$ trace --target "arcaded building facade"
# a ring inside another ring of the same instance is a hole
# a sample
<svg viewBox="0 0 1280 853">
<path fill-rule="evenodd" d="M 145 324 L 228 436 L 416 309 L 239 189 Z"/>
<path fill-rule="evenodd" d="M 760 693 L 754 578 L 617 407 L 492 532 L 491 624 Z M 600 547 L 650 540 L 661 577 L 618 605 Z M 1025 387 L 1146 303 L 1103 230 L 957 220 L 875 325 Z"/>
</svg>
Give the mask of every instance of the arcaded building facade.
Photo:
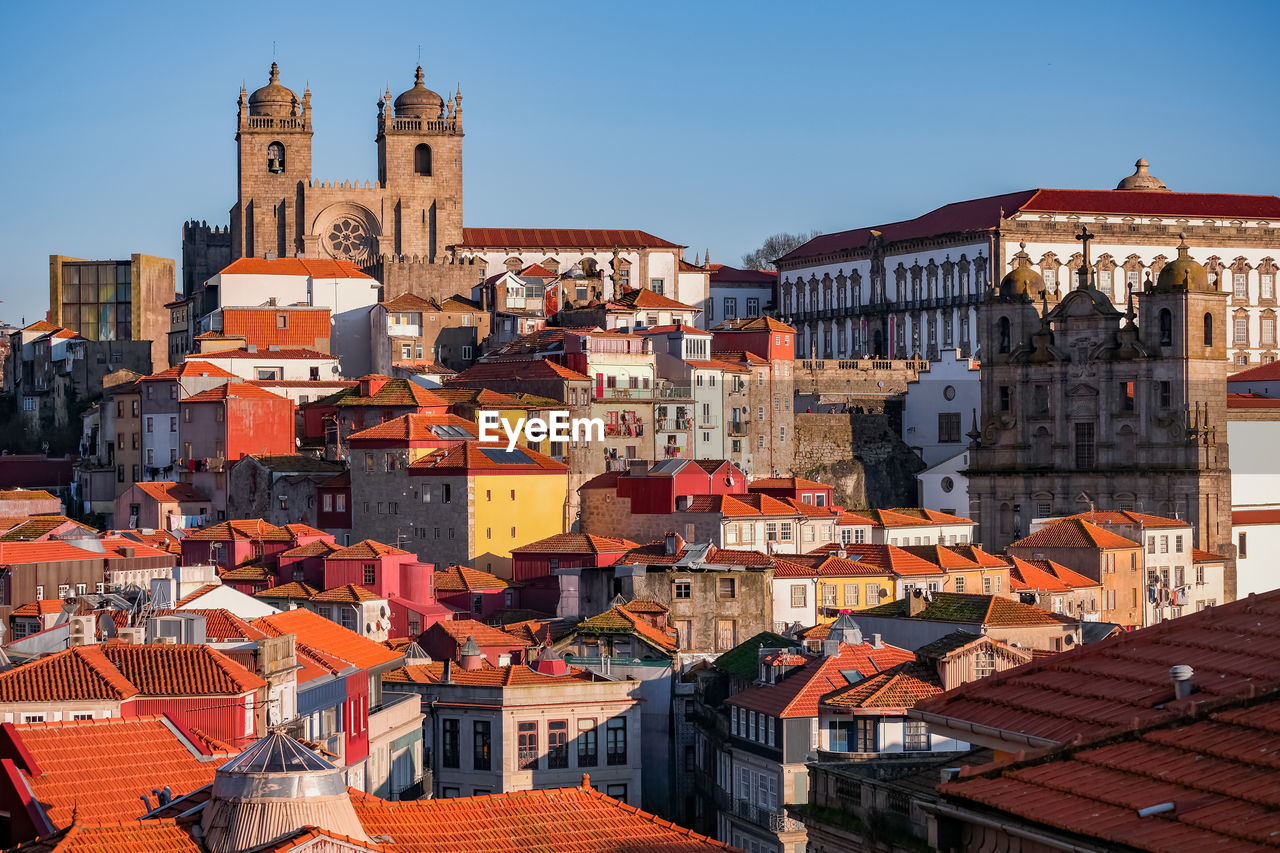
<svg viewBox="0 0 1280 853">
<path fill-rule="evenodd" d="M 981 349 L 981 408 L 974 416 L 977 432 L 971 432 L 969 479 L 970 515 L 978 524 L 978 541 L 994 552 L 1028 532 L 1031 519 L 1097 509 L 1131 509 L 1190 521 L 1198 547 L 1232 558 L 1226 399 L 1228 295 L 1192 255 L 1204 252 L 1182 244 L 1165 250 L 1173 259 L 1127 303 L 1116 304 L 1098 285 L 1090 259 L 1092 233 L 1080 243 L 1085 275 L 1053 305 L 1044 292 L 1046 283 L 1024 248 L 1014 256 L 1015 265 L 984 303 L 977 339 Z M 1226 595 L 1234 598 L 1234 570 L 1229 566 Z"/>
</svg>

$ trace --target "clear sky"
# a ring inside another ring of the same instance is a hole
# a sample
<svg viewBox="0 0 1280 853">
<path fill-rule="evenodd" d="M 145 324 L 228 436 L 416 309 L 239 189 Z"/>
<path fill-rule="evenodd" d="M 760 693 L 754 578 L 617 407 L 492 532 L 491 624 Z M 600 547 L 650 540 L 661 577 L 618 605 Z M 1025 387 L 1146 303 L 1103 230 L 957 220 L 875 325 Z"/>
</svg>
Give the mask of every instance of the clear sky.
<svg viewBox="0 0 1280 853">
<path fill-rule="evenodd" d="M 243 80 L 251 90 L 266 83 L 274 46 L 285 86 L 312 89 L 314 178 L 374 179 L 376 93 L 410 87 L 420 48 L 428 86 L 445 93 L 461 83 L 465 101 L 465 221 L 470 226 L 625 227 L 644 229 L 730 264 L 777 230 L 836 230 L 912 217 L 946 202 L 1038 186 L 1109 188 L 1130 172 L 1139 155 L 1151 160 L 1151 171 L 1175 190 L 1274 194 L 1280 190 L 1280 66 L 1272 43 L 1280 18 L 1278 2 L 1055 3 L 621 2 L 135 3 L 6 3 L 5 7 L 0 152 L 6 188 L 0 220 L 0 320 L 32 322 L 47 311 L 48 254 L 117 259 L 136 251 L 179 258 L 181 223 L 188 217 L 225 225 L 235 192 L 235 101 Z"/>
</svg>

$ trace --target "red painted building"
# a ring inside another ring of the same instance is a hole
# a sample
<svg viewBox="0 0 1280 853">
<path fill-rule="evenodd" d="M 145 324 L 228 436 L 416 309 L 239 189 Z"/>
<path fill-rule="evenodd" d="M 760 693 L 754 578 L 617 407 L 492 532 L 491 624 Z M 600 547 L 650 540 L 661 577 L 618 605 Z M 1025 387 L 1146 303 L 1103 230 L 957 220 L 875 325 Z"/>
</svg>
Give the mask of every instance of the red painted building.
<svg viewBox="0 0 1280 853">
<path fill-rule="evenodd" d="M 436 600 L 434 581 L 434 564 L 421 561 L 412 553 L 371 540 L 365 540 L 328 554 L 324 561 L 323 589 L 330 589 L 348 584 L 360 586 L 387 600 L 390 608 L 391 636 L 403 637 L 413 635 L 437 621 L 451 619 L 454 612 Z"/>
<path fill-rule="evenodd" d="M 287 455 L 295 453 L 294 404 L 288 399 L 245 382 L 231 382 L 181 400 L 180 432 L 182 444 L 179 454 L 183 460 L 237 460 L 247 455 Z"/>
<path fill-rule="evenodd" d="M 303 524 L 289 524 L 278 527 L 258 519 L 248 519 L 223 522 L 207 527 L 191 531 L 181 542 L 183 564 L 211 564 L 223 569 L 231 569 L 252 561 L 270 570 L 279 569 L 281 554 L 318 541 L 333 543 L 334 536 Z M 293 580 L 291 573 L 287 580 Z"/>
<path fill-rule="evenodd" d="M 561 590 L 560 579 L 553 574 L 559 569 L 598 568 L 614 564 L 626 553 L 639 545 L 628 539 L 598 536 L 576 533 L 563 533 L 512 549 L 512 563 L 513 579 L 521 585 L 520 595 L 522 607 L 547 614 L 557 614 Z"/>
<path fill-rule="evenodd" d="M 796 330 L 788 325 L 770 317 L 755 317 L 727 320 L 713 329 L 712 352 L 749 352 L 768 360 L 795 360 Z"/>
<path fill-rule="evenodd" d="M 630 498 L 631 513 L 671 513 L 677 511 L 677 497 L 704 495 L 748 494 L 748 485 L 745 473 L 728 460 L 705 460 L 667 459 L 645 469 L 648 463 L 641 461 L 632 465 L 632 470 L 617 479 L 617 496 Z"/>
<path fill-rule="evenodd" d="M 761 479 L 751 482 L 748 487 L 750 492 L 764 494 L 780 500 L 791 500 L 819 507 L 830 507 L 834 505 L 833 486 L 815 481 L 797 477 L 771 478 Z"/>
<path fill-rule="evenodd" d="M 480 654 L 491 664 L 498 666 L 523 662 L 528 645 L 525 640 L 478 621 L 463 619 L 435 623 L 420 635 L 417 640 L 419 646 L 435 661 L 451 660 L 461 663 L 461 650 L 469 638 L 475 641 L 480 650 Z"/>
<path fill-rule="evenodd" d="M 467 614 L 476 619 L 484 619 L 501 610 L 528 606 L 522 602 L 522 589 L 490 573 L 460 565 L 454 565 L 435 572 L 434 580 L 437 600 L 442 604 L 462 614 Z M 554 613 L 554 609 L 546 612 Z"/>
</svg>

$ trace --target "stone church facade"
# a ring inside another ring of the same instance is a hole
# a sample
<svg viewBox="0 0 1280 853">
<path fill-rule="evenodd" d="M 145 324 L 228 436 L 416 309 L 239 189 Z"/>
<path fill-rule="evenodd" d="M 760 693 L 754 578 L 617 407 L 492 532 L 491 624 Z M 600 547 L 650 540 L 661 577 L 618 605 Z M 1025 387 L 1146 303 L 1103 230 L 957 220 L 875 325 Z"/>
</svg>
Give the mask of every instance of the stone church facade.
<svg viewBox="0 0 1280 853">
<path fill-rule="evenodd" d="M 1280 202 L 1277 196 L 1173 192 L 1149 172 L 1146 160 L 1138 160 L 1134 172 L 1111 190 L 1035 189 L 952 203 L 911 220 L 818 236 L 779 260 L 778 314 L 799 329 L 798 354 L 820 358 L 853 358 L 865 355 L 900 358 L 918 356 L 936 360 L 943 349 L 959 348 L 963 356 L 976 355 L 977 326 L 989 284 L 1013 268 L 1020 241 L 1043 279 L 1048 302 L 1055 303 L 1069 290 L 1084 259 L 1073 237 L 1085 223 L 1096 236 L 1090 270 L 1097 287 L 1121 305 L 1130 286 L 1139 291 L 1171 260 L 1170 247 L 1179 233 L 1186 233 L 1211 278 L 1229 294 L 1228 342 L 1223 355 L 1237 366 L 1272 361 L 1279 355 L 1276 278 L 1280 261 Z"/>
<path fill-rule="evenodd" d="M 1044 278 L 1023 245 L 1013 257 L 1014 267 L 984 301 L 977 338 L 981 351 L 981 410 L 974 415 L 968 474 L 971 516 L 978 524 L 978 541 L 994 552 L 1027 533 L 1032 518 L 1072 514 L 1090 509 L 1130 509 L 1190 521 L 1198 547 L 1233 559 L 1226 397 L 1229 296 L 1182 240 L 1158 275 L 1117 305 L 1099 286 L 1089 244 L 1094 238 L 1089 225 L 1082 235 L 1079 283 L 1051 303 Z M 1235 598 L 1234 560 L 1227 572 L 1226 597 Z"/>
<path fill-rule="evenodd" d="M 268 83 L 250 94 L 243 86 L 237 104 L 237 194 L 227 229 L 192 220 L 183 226 L 183 293 L 190 296 L 228 263 L 242 257 L 325 257 L 353 261 L 384 285 L 384 300 L 408 292 L 440 301 L 456 294 L 468 295 L 488 275 L 537 263 L 557 273 L 576 267 L 605 280 L 596 298 L 611 298 L 627 287 L 646 287 L 701 309 L 709 291 L 709 266 L 684 262 L 684 247 L 641 231 L 621 229 L 463 228 L 463 99 L 460 89 L 445 97 L 427 88 L 422 67 L 416 68 L 414 85 L 392 100 L 389 88 L 378 101 L 376 123 L 377 177 L 375 181 L 319 181 L 312 176 L 312 107 L 309 87 L 299 96 L 280 82 L 279 66 L 272 62 Z"/>
</svg>

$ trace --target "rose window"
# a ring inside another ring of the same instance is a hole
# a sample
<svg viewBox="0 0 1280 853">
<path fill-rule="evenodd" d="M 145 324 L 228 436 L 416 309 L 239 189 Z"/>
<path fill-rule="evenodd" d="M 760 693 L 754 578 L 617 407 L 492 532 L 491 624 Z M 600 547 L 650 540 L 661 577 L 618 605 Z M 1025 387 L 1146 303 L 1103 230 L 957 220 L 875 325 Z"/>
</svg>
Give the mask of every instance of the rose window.
<svg viewBox="0 0 1280 853">
<path fill-rule="evenodd" d="M 335 257 L 350 260 L 361 260 L 367 255 L 370 247 L 370 240 L 364 223 L 356 218 L 344 217 L 333 224 L 326 238 L 328 251 Z"/>
</svg>

